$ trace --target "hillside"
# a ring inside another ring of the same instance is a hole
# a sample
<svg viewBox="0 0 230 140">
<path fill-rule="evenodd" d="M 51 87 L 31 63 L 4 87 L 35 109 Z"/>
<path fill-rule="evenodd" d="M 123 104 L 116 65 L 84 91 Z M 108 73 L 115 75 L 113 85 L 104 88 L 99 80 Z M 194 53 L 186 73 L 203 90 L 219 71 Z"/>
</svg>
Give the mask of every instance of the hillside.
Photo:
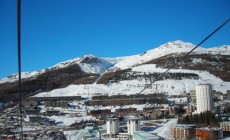
<svg viewBox="0 0 230 140">
<path fill-rule="evenodd" d="M 89 56 L 83 56 L 82 58 L 78 58 L 64 62 L 58 64 L 52 67 L 46 69 L 33 72 L 29 73 L 23 73 L 22 76 L 22 86 L 23 96 L 27 96 L 34 95 L 39 92 L 50 91 L 54 89 L 61 88 L 65 87 L 72 84 L 87 84 L 94 83 L 97 78 L 102 73 L 110 67 L 114 65 L 113 64 L 109 62 L 91 55 L 87 55 Z M 18 76 L 19 75 L 15 74 L 0 80 L 0 96 L 1 101 L 16 100 L 17 100 L 18 96 L 17 94 L 18 92 L 18 86 L 17 88 L 18 83 L 17 80 Z"/>
<path fill-rule="evenodd" d="M 144 87 L 149 86 L 144 92 L 145 94 L 152 93 L 162 92 L 170 95 L 175 94 L 180 94 L 183 92 L 189 92 L 190 90 L 194 90 L 195 86 L 200 83 L 212 83 L 215 90 L 226 93 L 230 86 L 230 46 L 223 46 L 207 49 L 199 47 L 188 57 L 175 66 L 175 64 L 184 54 L 192 49 L 195 45 L 181 41 L 174 41 L 162 45 L 157 48 L 144 52 L 146 53 L 131 56 L 114 58 L 100 58 L 92 55 L 88 55 L 61 63 L 47 69 L 29 73 L 23 73 L 23 90 L 24 96 L 34 95 L 39 96 L 68 96 L 79 95 L 90 96 L 93 94 L 135 94 L 140 92 Z M 4 101 L 16 99 L 17 91 L 17 75 L 13 75 L 0 80 L 0 95 L 2 100 Z M 167 74 L 156 81 L 156 78 L 168 68 L 173 68 Z M 152 82 L 155 82 L 151 85 L 148 85 Z"/>
</svg>

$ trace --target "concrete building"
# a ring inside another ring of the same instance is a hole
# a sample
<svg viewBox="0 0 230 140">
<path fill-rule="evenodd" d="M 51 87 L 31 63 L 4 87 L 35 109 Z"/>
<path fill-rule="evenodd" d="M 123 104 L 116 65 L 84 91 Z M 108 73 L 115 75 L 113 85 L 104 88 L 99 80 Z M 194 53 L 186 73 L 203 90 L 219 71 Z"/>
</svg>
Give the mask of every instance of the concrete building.
<svg viewBox="0 0 230 140">
<path fill-rule="evenodd" d="M 34 123 L 44 123 L 46 119 L 46 117 L 40 116 L 30 116 L 29 118 L 29 122 Z"/>
<path fill-rule="evenodd" d="M 195 90 L 191 90 L 190 93 L 191 101 L 195 103 L 196 101 L 196 91 Z"/>
<path fill-rule="evenodd" d="M 186 113 L 186 114 L 191 115 L 193 115 L 191 114 L 195 111 L 195 107 L 191 105 L 189 105 L 185 107 Z"/>
<path fill-rule="evenodd" d="M 119 122 L 118 118 L 108 118 L 106 124 L 107 130 L 107 134 L 114 135 L 118 134 L 119 132 Z"/>
<path fill-rule="evenodd" d="M 122 116 L 132 114 L 137 114 L 138 113 L 137 108 L 120 108 L 115 110 L 116 115 Z"/>
<path fill-rule="evenodd" d="M 100 110 L 101 109 L 97 110 L 91 110 L 90 109 L 89 114 L 95 117 L 100 119 L 104 119 L 107 115 L 111 114 L 111 109 L 104 109 Z"/>
<path fill-rule="evenodd" d="M 220 122 L 220 128 L 224 129 L 223 130 L 223 131 L 228 132 L 230 132 L 230 122 Z"/>
<path fill-rule="evenodd" d="M 194 130 L 195 126 L 193 125 L 177 125 L 171 128 L 171 134 L 173 138 L 180 140 L 189 140 L 193 138 L 194 136 Z"/>
<path fill-rule="evenodd" d="M 138 118 L 130 117 L 132 118 L 128 118 L 127 121 L 127 125 L 128 133 L 129 135 L 133 135 L 134 132 L 140 130 L 140 119 Z"/>
<path fill-rule="evenodd" d="M 196 138 L 198 140 L 218 140 L 223 138 L 223 132 L 222 128 L 212 128 L 207 127 L 203 128 L 198 128 L 195 130 Z"/>
<path fill-rule="evenodd" d="M 199 113 L 207 111 L 211 111 L 213 107 L 212 90 L 212 86 L 209 84 L 199 84 L 201 85 L 197 85 L 196 88 L 196 97 L 197 109 L 197 113 Z"/>
<path fill-rule="evenodd" d="M 126 133 L 120 133 L 116 136 L 116 140 L 130 140 L 131 139 L 131 135 L 129 135 Z"/>
</svg>

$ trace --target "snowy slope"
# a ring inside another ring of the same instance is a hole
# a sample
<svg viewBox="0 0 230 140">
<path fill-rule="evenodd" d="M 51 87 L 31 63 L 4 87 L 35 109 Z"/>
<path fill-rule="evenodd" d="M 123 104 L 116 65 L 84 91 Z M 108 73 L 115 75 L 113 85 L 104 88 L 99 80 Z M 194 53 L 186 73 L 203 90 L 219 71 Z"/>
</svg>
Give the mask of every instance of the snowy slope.
<svg viewBox="0 0 230 140">
<path fill-rule="evenodd" d="M 169 139 L 167 140 L 173 139 L 171 133 L 171 128 L 175 126 L 177 123 L 177 119 L 172 119 L 170 120 L 165 124 L 161 127 L 160 127 L 157 129 L 151 132 L 151 133 L 155 133 L 159 136 L 166 139 L 166 140 Z"/>
<path fill-rule="evenodd" d="M 120 58 L 116 59 L 117 58 L 112 59 L 108 59 L 109 61 L 103 59 L 98 57 L 96 57 L 92 55 L 86 55 L 80 58 L 77 58 L 62 62 L 55 65 L 46 69 L 30 72 L 22 72 L 21 75 L 22 79 L 34 78 L 35 77 L 49 70 L 54 69 L 64 68 L 74 64 L 78 64 L 84 72 L 89 73 L 100 74 L 107 70 L 109 68 L 113 66 L 114 64 L 108 61 L 117 62 L 119 62 L 124 59 Z M 13 82 L 18 80 L 18 74 L 14 74 L 2 79 L 0 79 L 0 84 L 2 83 Z M 82 62 L 82 61 L 87 58 L 89 58 L 93 59 L 93 58 L 98 60 L 97 63 L 86 63 Z"/>
<path fill-rule="evenodd" d="M 104 94 L 111 95 L 124 94 L 126 95 L 139 93 L 146 85 L 146 84 L 150 84 L 150 81 L 145 79 L 140 80 L 136 79 L 137 80 L 131 80 L 121 81 L 117 83 L 110 83 L 107 85 L 100 84 L 78 85 L 71 85 L 65 88 L 59 89 L 54 90 L 49 92 L 45 92 L 35 95 L 38 96 L 47 96 L 45 97 L 54 96 L 73 96 L 80 95 L 90 97 L 93 95 Z M 154 93 L 160 93 L 158 92 L 165 93 L 171 95 L 179 95 L 184 91 L 188 92 L 191 90 L 195 90 L 195 86 L 202 83 L 210 83 L 213 85 L 213 89 L 217 91 L 222 91 L 220 92 L 226 93 L 230 86 L 230 82 L 225 82 L 223 81 L 219 78 L 205 71 L 188 70 L 178 69 L 173 69 L 169 71 L 171 72 L 169 73 L 193 73 L 198 75 L 200 79 L 191 79 L 173 80 L 169 79 L 158 81 L 153 83 L 151 88 L 146 89 L 143 93 L 143 94 Z M 150 73 L 157 72 L 161 73 L 166 71 L 166 69 L 156 68 L 157 67 L 153 64 L 149 64 L 147 65 L 143 65 L 136 67 L 132 68 L 132 72 L 133 72 Z"/>
<path fill-rule="evenodd" d="M 192 50 L 195 46 L 196 45 L 178 40 L 177 41 L 169 42 L 160 46 L 157 48 L 150 50 L 145 53 L 141 55 L 135 55 L 116 64 L 115 67 L 117 67 L 121 69 L 124 69 L 129 68 L 134 66 L 148 61 L 154 59 L 170 54 L 177 53 L 186 53 Z M 224 45 L 226 46 L 222 46 L 215 48 L 211 48 L 207 49 L 200 47 L 199 47 L 193 51 L 193 53 L 200 54 L 207 54 L 205 53 L 217 54 L 230 55 L 230 46 Z"/>
<path fill-rule="evenodd" d="M 38 76 L 38 75 L 43 73 L 45 70 L 38 70 L 40 71 L 28 72 L 22 72 L 21 75 L 22 79 L 31 78 Z M 5 78 L 0 79 L 0 84 L 10 82 L 8 83 L 13 82 L 18 80 L 18 74 L 13 74 Z"/>
<path fill-rule="evenodd" d="M 84 56 L 80 61 L 80 63 L 78 63 L 80 66 L 82 70 L 83 71 L 87 73 L 102 74 L 104 72 L 109 68 L 113 66 L 113 64 L 107 61 L 100 58 L 98 58 L 92 55 L 88 55 L 90 56 Z M 87 62 L 86 60 L 87 58 Z"/>
<path fill-rule="evenodd" d="M 186 52 L 188 52 L 196 45 L 178 40 L 177 41 L 169 42 L 160 46 L 157 48 L 148 51 L 143 54 L 140 54 L 131 56 L 112 58 L 102 58 L 96 57 L 92 55 L 87 55 L 80 58 L 77 58 L 73 59 L 63 62 L 57 64 L 52 67 L 45 69 L 32 72 L 26 72 L 22 73 L 22 79 L 27 78 L 31 78 L 35 77 L 40 74 L 44 73 L 46 70 L 62 68 L 67 67 L 70 65 L 75 64 L 79 64 L 81 68 L 84 72 L 90 73 L 101 74 L 109 69 L 111 69 L 109 70 L 120 68 L 118 69 L 123 69 L 130 68 L 137 65 L 148 61 L 157 58 L 161 57 L 168 54 Z M 204 53 L 217 54 L 230 55 L 230 46 L 225 45 L 223 46 L 218 46 L 220 47 L 206 49 L 201 47 L 198 47 L 193 53 L 201 54 Z M 17 74 L 14 74 L 10 76 L 2 79 L 0 79 L 0 83 L 13 82 L 19 79 Z M 101 63 L 81 63 L 82 59 L 84 59 L 87 57 L 96 58 L 101 61 L 99 62 Z"/>
<path fill-rule="evenodd" d="M 226 55 L 230 55 L 230 46 L 228 45 L 222 45 L 224 46 L 220 46 L 213 48 L 206 49 L 208 50 L 208 53 L 213 54 L 219 54 Z"/>
</svg>

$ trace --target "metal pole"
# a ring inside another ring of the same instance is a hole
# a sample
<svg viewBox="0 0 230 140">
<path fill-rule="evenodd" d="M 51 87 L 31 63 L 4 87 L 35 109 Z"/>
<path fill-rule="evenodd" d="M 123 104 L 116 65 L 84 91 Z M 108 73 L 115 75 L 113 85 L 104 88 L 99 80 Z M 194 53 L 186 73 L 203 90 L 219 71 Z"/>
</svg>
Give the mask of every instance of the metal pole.
<svg viewBox="0 0 230 140">
<path fill-rule="evenodd" d="M 23 132 L 22 117 L 22 99 L 21 84 L 21 0 L 17 0 L 17 33 L 18 49 L 18 72 L 19 88 L 19 107 L 20 117 L 21 133 L 20 132 L 21 136 L 22 140 L 23 140 Z"/>
<path fill-rule="evenodd" d="M 97 127 L 99 134 L 99 140 L 101 140 L 101 133 L 98 127 Z"/>
</svg>

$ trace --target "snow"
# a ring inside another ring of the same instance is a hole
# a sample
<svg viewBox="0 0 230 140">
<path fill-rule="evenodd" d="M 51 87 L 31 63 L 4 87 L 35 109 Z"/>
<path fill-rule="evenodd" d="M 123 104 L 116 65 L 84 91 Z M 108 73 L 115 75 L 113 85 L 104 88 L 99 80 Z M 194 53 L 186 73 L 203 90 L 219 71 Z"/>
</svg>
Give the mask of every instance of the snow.
<svg viewBox="0 0 230 140">
<path fill-rule="evenodd" d="M 205 61 L 204 60 L 200 58 L 195 58 L 192 60 L 193 64 L 201 63 Z"/>
<path fill-rule="evenodd" d="M 103 58 L 98 58 L 99 59 L 101 63 L 95 63 L 89 64 L 85 63 L 81 63 L 81 60 L 85 58 L 86 57 L 93 57 L 97 58 L 98 57 L 96 57 L 92 55 L 86 55 L 80 58 L 77 58 L 62 62 L 55 65 L 46 69 L 38 70 L 39 71 L 27 72 L 22 72 L 21 74 L 21 78 L 24 79 L 33 78 L 49 70 L 54 69 L 64 68 L 70 65 L 76 64 L 80 65 L 81 69 L 85 72 L 87 73 L 91 73 L 100 74 L 107 70 L 109 68 L 113 66 L 113 64 L 107 61 L 102 59 Z M 4 78 L 0 79 L 0 84 L 10 82 L 14 82 L 18 80 L 18 74 L 14 74 Z M 116 59 L 112 59 L 110 60 L 112 61 L 116 62 Z M 118 59 L 123 60 L 122 58 L 118 58 Z M 118 63 L 119 61 L 119 60 L 117 61 Z"/>
<path fill-rule="evenodd" d="M 186 53 L 192 50 L 195 46 L 196 45 L 178 40 L 177 41 L 169 42 L 160 46 L 157 48 L 150 50 L 145 53 L 141 55 L 134 55 L 114 65 L 117 67 L 121 69 L 126 69 L 148 61 L 154 59 L 170 54 L 177 53 Z M 225 45 L 220 47 L 207 49 L 200 47 L 199 47 L 193 51 L 193 53 L 200 54 L 204 54 L 208 53 L 217 54 L 230 55 L 230 46 Z"/>
<path fill-rule="evenodd" d="M 82 71 L 86 72 L 87 73 L 101 74 L 107 70 L 109 68 L 113 66 L 113 64 L 109 62 L 102 59 L 100 59 L 100 63 L 94 63 L 90 64 L 84 63 L 79 63 L 80 66 Z"/>
<path fill-rule="evenodd" d="M 77 139 L 78 133 L 79 135 L 79 130 L 73 130 L 69 131 L 64 131 L 65 137 L 66 135 L 67 140 L 73 140 Z"/>
<path fill-rule="evenodd" d="M 93 95 L 99 95 L 97 94 L 106 95 L 104 94 L 112 96 L 110 95 L 124 94 L 126 95 L 139 93 L 140 91 L 144 89 L 145 85 L 146 84 L 150 84 L 150 80 L 148 79 L 143 79 L 141 80 L 136 79 L 132 80 L 124 80 L 117 83 L 109 83 L 108 85 L 100 84 L 77 85 L 70 85 L 68 86 L 69 87 L 52 90 L 54 91 L 40 93 L 34 96 L 40 97 L 43 96 L 43 97 L 56 96 L 76 96 L 80 95 L 81 96 L 90 97 Z M 195 86 L 199 84 L 205 83 L 209 83 L 213 85 L 213 89 L 217 91 L 219 91 L 223 93 L 226 93 L 230 86 L 230 82 L 225 82 L 219 78 L 205 71 L 194 70 L 178 69 L 172 69 L 168 72 L 173 73 L 193 73 L 198 75 L 200 79 L 186 79 L 176 80 L 168 79 L 154 82 L 151 88 L 146 89 L 143 93 L 145 94 L 152 93 L 166 93 L 169 95 L 179 95 L 183 92 L 185 91 L 189 92 L 191 90 L 195 90 Z M 143 74 L 144 76 L 144 73 L 152 73 L 156 72 L 161 73 L 165 72 L 167 69 L 158 68 L 157 69 L 155 64 L 145 64 L 147 65 L 143 65 L 135 67 L 131 69 L 131 72 L 138 72 Z"/>
<path fill-rule="evenodd" d="M 90 116 L 86 116 L 86 115 L 82 117 L 76 117 L 62 116 L 54 116 L 48 117 L 55 120 L 55 122 L 62 122 L 64 123 L 60 125 L 66 126 L 70 126 L 70 125 L 75 123 L 78 122 L 78 123 L 83 120 L 94 120 L 97 118 Z"/>
<path fill-rule="evenodd" d="M 196 46 L 192 44 L 178 40 L 177 41 L 169 42 L 160 46 L 157 48 L 148 51 L 142 54 L 135 55 L 131 56 L 112 58 L 101 58 L 91 55 L 87 55 L 56 64 L 52 67 L 45 69 L 32 72 L 25 72 L 21 73 L 22 77 L 22 79 L 33 78 L 47 71 L 47 70 L 54 69 L 63 68 L 69 66 L 69 65 L 78 64 L 84 72 L 89 73 L 93 73 L 102 75 L 105 72 L 109 70 L 124 69 L 131 68 L 137 66 L 142 63 L 146 62 L 153 59 L 161 57 L 168 54 L 178 53 L 182 53 L 182 52 L 186 53 L 193 49 Z M 210 53 L 211 54 L 217 54 L 230 55 L 230 46 L 226 45 L 217 47 L 213 48 L 209 48 L 207 49 L 205 48 L 199 47 L 195 49 L 193 53 L 202 54 Z M 13 82 L 18 80 L 18 74 L 14 74 L 10 76 L 5 78 L 0 79 L 0 84 L 8 82 Z M 92 58 L 96 58 L 101 62 L 95 63 L 81 63 L 82 60 L 87 57 Z M 198 59 L 196 60 L 192 60 L 196 63 L 202 62 L 202 60 Z"/>
<path fill-rule="evenodd" d="M 188 52 L 193 48 L 196 46 L 190 43 L 186 43 L 182 41 L 173 41 L 175 42 L 170 42 L 162 45 L 157 48 L 150 50 L 145 53 L 141 55 L 135 55 L 126 60 L 122 61 L 121 62 L 116 64 L 115 67 L 117 67 L 121 69 L 126 69 L 133 66 L 149 61 L 153 59 L 155 59 L 163 56 L 169 54 L 175 53 Z M 194 51 L 197 52 L 203 53 L 206 51 L 202 48 L 199 48 Z"/>
<path fill-rule="evenodd" d="M 156 133 L 157 135 L 166 139 L 168 139 L 172 138 L 171 135 L 170 129 L 177 124 L 177 120 L 179 119 L 172 119 L 169 121 L 161 127 L 160 127 L 150 133 Z"/>
<path fill-rule="evenodd" d="M 216 54 L 229 55 L 230 53 L 230 46 L 228 45 L 222 45 L 224 46 L 220 46 L 213 48 L 206 49 L 208 50 L 208 53 L 212 54 Z"/>
<path fill-rule="evenodd" d="M 43 73 L 45 71 L 43 70 L 37 70 L 39 71 L 29 72 L 22 72 L 21 75 L 22 79 L 30 78 L 38 76 L 38 75 Z M 8 83 L 13 82 L 14 82 L 18 80 L 18 74 L 13 74 L 5 78 L 0 79 L 0 84 L 10 82 Z"/>
<path fill-rule="evenodd" d="M 103 59 L 113 64 L 115 64 L 130 58 L 133 56 L 123 56 L 123 57 L 109 58 L 100 58 Z"/>
</svg>

